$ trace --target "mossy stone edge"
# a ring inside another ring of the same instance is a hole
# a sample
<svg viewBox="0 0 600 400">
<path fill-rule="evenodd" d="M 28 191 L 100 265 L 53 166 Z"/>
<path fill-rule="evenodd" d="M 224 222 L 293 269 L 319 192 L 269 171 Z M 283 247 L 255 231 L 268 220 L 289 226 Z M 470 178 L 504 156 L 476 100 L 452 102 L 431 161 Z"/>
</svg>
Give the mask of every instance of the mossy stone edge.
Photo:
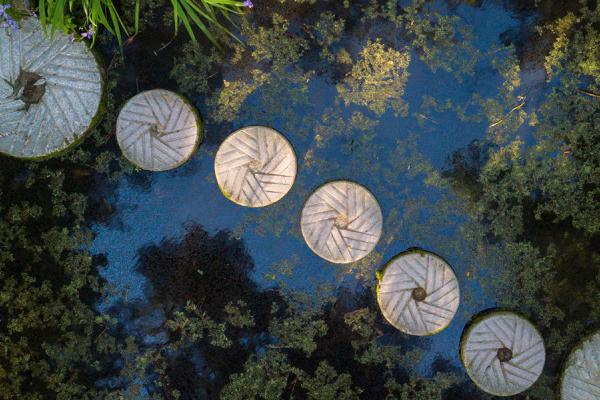
<svg viewBox="0 0 600 400">
<path fill-rule="evenodd" d="M 472 377 L 466 365 L 464 355 L 465 342 L 471 331 L 478 323 L 494 315 L 507 315 L 516 316 L 521 318 L 528 322 L 543 340 L 543 336 L 541 332 L 537 327 L 525 314 L 518 311 L 514 311 L 508 308 L 499 307 L 495 308 L 485 309 L 474 316 L 465 326 L 461 335 L 459 350 L 459 357 L 463 366 L 463 367 L 470 379 L 476 387 L 486 393 L 496 396 L 505 397 L 508 395 L 492 393 L 480 387 Z M 517 394 L 520 394 L 530 389 L 529 388 Z"/>
</svg>

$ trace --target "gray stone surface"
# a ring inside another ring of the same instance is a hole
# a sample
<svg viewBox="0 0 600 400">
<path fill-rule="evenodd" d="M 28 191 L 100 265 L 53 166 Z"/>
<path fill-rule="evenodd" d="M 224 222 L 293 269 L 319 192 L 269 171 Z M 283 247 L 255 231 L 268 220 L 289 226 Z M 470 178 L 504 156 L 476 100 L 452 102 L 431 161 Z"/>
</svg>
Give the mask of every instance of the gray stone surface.
<svg viewBox="0 0 600 400">
<path fill-rule="evenodd" d="M 436 255 L 425 251 L 415 250 L 400 255 L 391 260 L 386 266 L 377 288 L 377 296 L 379 305 L 383 315 L 396 328 L 408 334 L 421 336 L 434 334 L 446 328 L 452 320 L 459 306 L 460 296 L 460 291 L 457 279 L 451 267 L 442 259 Z"/>
<path fill-rule="evenodd" d="M 319 187 L 307 200 L 301 213 L 301 230 L 307 245 L 319 256 L 333 263 L 348 263 L 357 261 L 368 255 L 375 247 L 381 236 L 383 217 L 378 203 L 374 196 L 363 186 L 349 181 L 334 181 Z"/>
<path fill-rule="evenodd" d="M 262 126 L 250 126 L 238 130 L 227 137 L 218 150 L 215 160 L 215 174 L 220 188 L 225 197 L 240 205 L 250 207 L 262 207 L 275 203 L 285 196 L 292 187 L 296 176 L 297 162 L 294 151 L 290 143 L 278 132 L 271 128 Z"/>
<path fill-rule="evenodd" d="M 561 400 L 596 400 L 600 399 L 600 332 L 597 333 L 583 341 L 581 345 L 572 352 L 567 361 L 562 379 L 561 388 Z"/>
<path fill-rule="evenodd" d="M 180 96 L 172 92 L 161 89 L 154 89 L 137 94 L 124 105 L 118 117 L 116 130 L 117 140 L 125 157 L 140 168 L 152 171 L 163 171 L 175 168 L 183 164 L 192 156 L 200 141 L 201 123 L 195 110 Z"/>
<path fill-rule="evenodd" d="M 461 348 L 461 357 L 469 376 L 479 388 L 491 394 L 499 396 L 510 396 L 523 392 L 533 385 L 540 375 L 543 369 L 545 361 L 545 350 L 543 340 L 537 329 L 528 321 L 519 315 L 508 312 L 494 312 L 482 317 L 466 330 Z"/>
<path fill-rule="evenodd" d="M 52 155 L 71 146 L 87 132 L 99 110 L 102 94 L 102 76 L 95 57 L 83 42 L 71 43 L 66 35 L 56 31 L 53 37 L 45 35 L 38 20 L 34 18 L 27 18 L 20 21 L 20 29 L 15 32 L 11 29 L 0 29 L 0 152 L 22 158 L 36 158 Z"/>
</svg>

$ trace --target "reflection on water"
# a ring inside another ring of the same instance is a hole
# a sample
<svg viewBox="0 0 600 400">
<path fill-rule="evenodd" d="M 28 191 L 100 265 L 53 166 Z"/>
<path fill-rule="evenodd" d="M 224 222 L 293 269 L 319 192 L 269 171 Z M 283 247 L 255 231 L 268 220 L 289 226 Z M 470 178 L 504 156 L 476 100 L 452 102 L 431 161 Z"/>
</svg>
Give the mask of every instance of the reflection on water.
<svg viewBox="0 0 600 400">
<path fill-rule="evenodd" d="M 445 4 L 433 3 L 432 10 L 457 16 L 457 25 L 473 30 L 457 40 L 456 46 L 438 49 L 437 59 L 445 60 L 450 66 L 438 65 L 401 35 L 394 36 L 390 27 L 372 25 L 368 32 L 353 32 L 350 26 L 331 47 L 332 53 L 313 57 L 320 61 L 306 66 L 306 60 L 289 59 L 289 64 L 278 65 L 274 60 L 268 77 L 246 70 L 223 67 L 225 87 L 238 85 L 234 93 L 243 93 L 243 82 L 252 87 L 237 111 L 233 105 L 198 94 L 192 97 L 207 122 L 205 143 L 188 163 L 174 172 L 152 174 L 148 188 L 124 180 L 115 192 L 118 224 L 98 225 L 92 252 L 108 254 L 108 265 L 101 274 L 124 295 L 116 295 L 99 308 L 148 299 L 162 290 L 143 268 L 149 246 L 162 243 L 165 238 L 184 238 L 186 223 L 200 224 L 209 234 L 241 239 L 255 268 L 252 276 L 260 288 L 282 287 L 315 293 L 320 284 L 346 288 L 352 293 L 376 286 L 375 271 L 394 255 L 410 247 L 420 247 L 441 254 L 455 270 L 461 286 L 461 307 L 449 328 L 432 337 L 410 339 L 411 344 L 426 351 L 418 370 L 428 372 L 438 355 L 458 366 L 459 337 L 466 323 L 477 311 L 494 306 L 498 301 L 478 284 L 502 264 L 494 247 L 484 242 L 479 226 L 470 219 L 463 200 L 455 195 L 442 172 L 455 152 L 468 147 L 475 139 L 485 141 L 490 117 L 521 125 L 519 110 L 503 116 L 519 103 L 520 90 L 539 86 L 539 67 L 521 72 L 513 50 L 503 45 L 507 33 L 524 31 L 533 21 L 513 14 L 492 1 L 477 7 L 461 5 L 448 10 Z M 317 257 L 304 243 L 299 224 L 301 206 L 315 188 L 332 179 L 350 179 L 365 185 L 379 200 L 384 218 L 384 233 L 373 254 L 351 265 L 333 265 Z M 247 125 L 269 125 L 283 133 L 293 145 L 300 165 L 294 187 L 282 201 L 260 210 L 240 207 L 221 196 L 214 177 L 213 166 L 215 151 L 227 133 Z M 405 80 L 393 76 L 394 72 L 373 69 L 383 74 L 374 94 L 358 77 L 356 82 L 344 78 L 361 60 L 361 49 L 369 45 L 367 39 L 379 35 L 405 53 L 378 55 L 399 64 L 406 61 Z M 170 262 L 181 255 L 173 254 L 151 272 L 161 275 L 161 282 L 183 272 Z M 391 95 L 376 93 L 388 79 L 400 79 L 387 89 L 401 94 L 396 104 L 384 101 Z M 223 268 L 215 284 L 226 285 L 231 276 L 229 270 L 217 263 L 214 268 Z M 332 55 L 336 47 L 346 46 L 350 64 L 336 61 L 345 54 Z M 199 252 L 197 262 L 212 263 L 210 252 Z M 205 289 L 193 286 L 191 296 Z M 510 77 L 517 90 L 505 84 Z M 147 286 L 154 281 L 154 292 Z M 287 43 L 281 47 L 303 45 Z"/>
</svg>

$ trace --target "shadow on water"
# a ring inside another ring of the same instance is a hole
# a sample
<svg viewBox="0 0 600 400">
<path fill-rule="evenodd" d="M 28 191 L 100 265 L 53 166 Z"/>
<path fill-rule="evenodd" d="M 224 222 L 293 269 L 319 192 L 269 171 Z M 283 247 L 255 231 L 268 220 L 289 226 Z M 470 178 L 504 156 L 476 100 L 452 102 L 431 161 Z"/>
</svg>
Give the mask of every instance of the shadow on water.
<svg viewBox="0 0 600 400">
<path fill-rule="evenodd" d="M 164 363 L 166 369 L 152 390 L 167 393 L 175 388 L 188 396 L 204 392 L 209 398 L 215 398 L 231 373 L 240 372 L 246 359 L 264 342 L 263 336 L 268 330 L 271 310 L 274 304 L 282 304 L 283 300 L 276 291 L 260 290 L 250 275 L 254 265 L 241 240 L 232 238 L 228 232 L 222 231 L 212 235 L 195 223 L 188 223 L 185 228 L 185 233 L 180 238 L 165 239 L 159 244 L 146 246 L 138 250 L 139 256 L 136 266 L 137 271 L 146 278 L 144 289 L 148 302 L 116 303 L 108 312 L 118 317 L 127 333 L 136 336 L 144 348 L 167 347 L 172 343 L 178 343 L 178 349 L 168 353 L 154 368 L 158 368 Z M 180 337 L 167 326 L 167 320 L 172 320 L 185 309 L 189 302 L 201 307 L 206 316 L 217 323 L 224 323 L 228 316 L 228 307 L 243 305 L 244 309 L 252 310 L 253 325 L 248 327 L 228 327 L 226 334 L 231 345 L 226 348 L 214 346 L 201 340 L 181 347 Z M 165 389 L 158 389 L 162 384 Z"/>
<path fill-rule="evenodd" d="M 410 380 L 411 363 L 420 356 L 413 347 L 415 340 L 400 333 L 386 323 L 378 312 L 376 302 L 370 290 L 341 288 L 335 290 L 327 303 L 312 309 L 301 307 L 278 291 L 259 288 L 250 275 L 254 265 L 240 239 L 233 239 L 228 232 L 222 231 L 212 235 L 195 223 L 188 223 L 182 237 L 163 240 L 160 244 L 147 246 L 139 250 L 139 257 L 136 268 L 147 280 L 144 291 L 149 302 L 117 302 L 107 312 L 120 320 L 115 337 L 135 336 L 138 345 L 133 355 L 145 354 L 140 361 L 146 376 L 140 395 L 159 394 L 170 399 L 174 390 L 185 399 L 218 398 L 231 374 L 241 373 L 253 354 L 267 353 L 273 358 L 284 354 L 290 365 L 305 371 L 313 371 L 321 365 L 333 367 L 337 373 L 349 375 L 353 385 L 369 389 L 361 394 L 371 398 L 383 398 L 388 391 L 386 387 L 391 378 L 402 385 Z M 190 310 L 190 302 L 202 308 L 201 319 L 189 319 L 185 324 L 192 324 L 183 329 L 172 326 L 178 317 Z M 436 357 L 431 369 L 431 374 L 456 372 L 456 368 L 440 357 Z M 285 386 L 285 397 L 303 396 L 304 390 L 291 380 Z M 105 381 L 114 388 L 128 388 L 133 384 L 121 375 L 121 379 Z M 232 305 L 251 316 L 252 323 L 235 323 L 233 317 L 242 317 L 233 310 Z M 221 332 L 228 340 L 223 345 L 211 330 L 218 326 L 225 326 Z M 207 340 L 197 340 L 207 330 Z M 126 363 L 127 352 L 122 360 L 116 364 Z M 197 336 L 190 337 L 188 327 Z M 274 332 L 281 338 L 277 341 Z"/>
</svg>

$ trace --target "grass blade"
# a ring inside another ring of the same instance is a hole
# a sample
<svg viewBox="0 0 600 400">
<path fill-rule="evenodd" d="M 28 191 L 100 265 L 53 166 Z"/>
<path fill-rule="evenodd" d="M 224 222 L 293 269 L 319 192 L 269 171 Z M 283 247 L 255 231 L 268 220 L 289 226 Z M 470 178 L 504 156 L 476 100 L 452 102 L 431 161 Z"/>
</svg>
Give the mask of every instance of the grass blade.
<svg viewBox="0 0 600 400">
<path fill-rule="evenodd" d="M 178 4 L 177 8 L 174 10 L 175 12 L 181 20 L 185 28 L 190 36 L 194 42 L 198 42 L 195 36 L 187 15 L 181 6 L 184 4 Z M 174 0 L 174 3 L 178 3 L 180 1 L 178 0 Z"/>
<path fill-rule="evenodd" d="M 212 34 L 207 28 L 206 26 L 200 18 L 198 14 L 199 10 L 201 16 L 203 14 L 199 8 L 195 7 L 195 4 L 191 5 L 192 1 L 182 0 L 182 5 L 185 10 L 189 16 L 195 24 L 215 46 L 220 47 L 220 46 Z"/>
<path fill-rule="evenodd" d="M 134 21 L 134 25 L 135 33 L 136 35 L 139 31 L 139 25 L 140 5 L 140 0 L 136 0 L 135 8 Z"/>
</svg>

